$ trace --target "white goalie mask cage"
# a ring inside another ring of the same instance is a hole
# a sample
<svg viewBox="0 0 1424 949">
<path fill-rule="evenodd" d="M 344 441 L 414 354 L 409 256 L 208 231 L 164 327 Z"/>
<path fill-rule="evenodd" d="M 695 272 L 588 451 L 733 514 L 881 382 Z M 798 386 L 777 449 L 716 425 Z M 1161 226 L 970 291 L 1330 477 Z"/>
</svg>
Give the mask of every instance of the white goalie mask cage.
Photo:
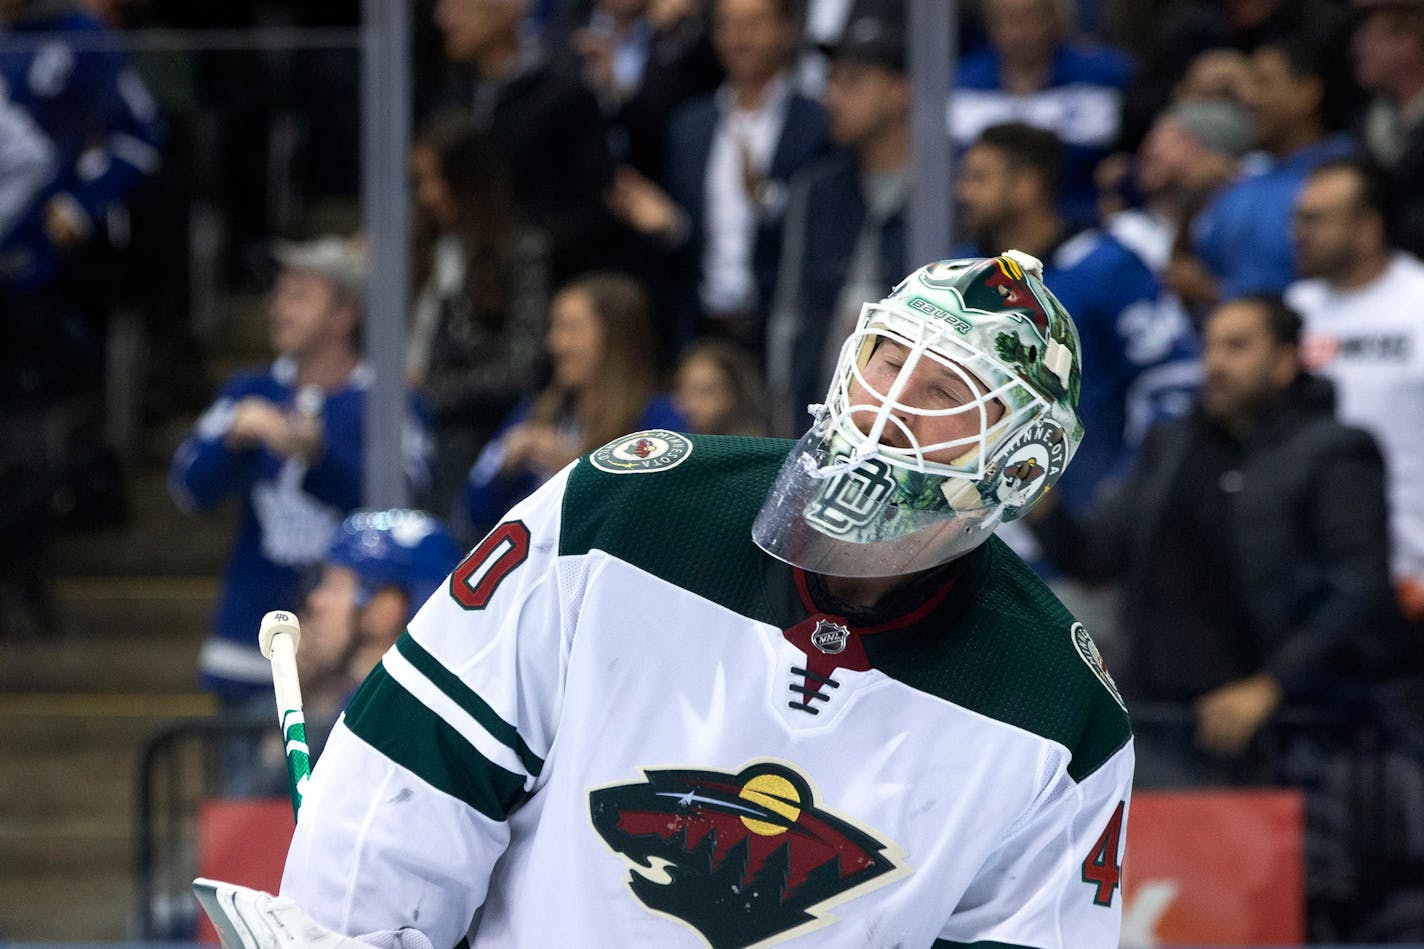
<svg viewBox="0 0 1424 949">
<path fill-rule="evenodd" d="M 755 522 L 752 539 L 772 556 L 814 572 L 840 576 L 892 576 L 923 570 L 961 556 L 983 543 L 999 524 L 1021 517 L 1061 476 L 1083 435 L 1076 408 L 1080 377 L 1079 342 L 1070 317 L 1041 281 L 1041 263 L 1029 256 L 1011 250 L 1001 257 L 936 262 L 914 272 L 883 300 L 865 305 L 854 330 L 843 346 L 825 404 L 813 407 L 814 423 L 792 450 Z M 874 352 L 893 345 L 893 377 L 878 384 L 865 373 Z M 915 381 L 917 372 L 950 383 L 960 396 L 933 401 Z"/>
</svg>

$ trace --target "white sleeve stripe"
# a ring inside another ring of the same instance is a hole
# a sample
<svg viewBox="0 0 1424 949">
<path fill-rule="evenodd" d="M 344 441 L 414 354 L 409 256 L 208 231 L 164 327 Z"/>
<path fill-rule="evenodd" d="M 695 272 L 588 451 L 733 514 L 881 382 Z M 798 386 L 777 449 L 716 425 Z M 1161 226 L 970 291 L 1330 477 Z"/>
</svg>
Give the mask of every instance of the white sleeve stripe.
<svg viewBox="0 0 1424 949">
<path fill-rule="evenodd" d="M 388 674 L 428 709 L 456 731 L 490 762 L 515 774 L 527 775 L 528 771 L 515 752 L 488 732 L 477 720 L 421 673 L 396 649 L 390 649 L 381 660 Z M 532 784 L 532 778 L 527 778 L 525 784 L 527 790 Z"/>
</svg>

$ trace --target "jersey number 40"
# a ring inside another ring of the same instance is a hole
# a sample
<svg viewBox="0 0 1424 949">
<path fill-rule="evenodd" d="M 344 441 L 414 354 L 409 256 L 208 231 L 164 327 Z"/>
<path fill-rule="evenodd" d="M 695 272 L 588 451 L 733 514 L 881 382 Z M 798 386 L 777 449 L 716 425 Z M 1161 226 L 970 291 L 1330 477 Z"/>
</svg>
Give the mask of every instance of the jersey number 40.
<svg viewBox="0 0 1424 949">
<path fill-rule="evenodd" d="M 530 547 L 530 533 L 523 521 L 509 521 L 501 524 L 488 534 L 455 569 L 450 578 L 450 594 L 466 610 L 482 610 L 487 606 L 499 586 L 508 575 L 528 558 Z"/>
</svg>

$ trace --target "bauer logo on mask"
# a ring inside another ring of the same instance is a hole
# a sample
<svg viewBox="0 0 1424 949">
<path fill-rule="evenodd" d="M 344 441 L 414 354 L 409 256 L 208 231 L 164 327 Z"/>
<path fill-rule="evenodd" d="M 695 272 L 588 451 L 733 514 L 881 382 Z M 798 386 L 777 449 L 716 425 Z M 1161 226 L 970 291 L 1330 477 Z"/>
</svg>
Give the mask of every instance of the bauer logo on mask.
<svg viewBox="0 0 1424 949">
<path fill-rule="evenodd" d="M 870 459 L 860 466 L 827 481 L 806 508 L 805 518 L 822 529 L 835 534 L 844 534 L 868 526 L 876 517 L 879 510 L 895 487 L 889 466 L 877 459 Z"/>
</svg>

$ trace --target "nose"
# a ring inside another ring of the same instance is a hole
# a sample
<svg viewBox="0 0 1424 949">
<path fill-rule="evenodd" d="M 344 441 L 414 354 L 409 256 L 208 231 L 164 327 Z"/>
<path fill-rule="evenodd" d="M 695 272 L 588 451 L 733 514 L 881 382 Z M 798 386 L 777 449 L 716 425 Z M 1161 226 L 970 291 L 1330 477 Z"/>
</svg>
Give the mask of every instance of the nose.
<svg viewBox="0 0 1424 949">
<path fill-rule="evenodd" d="M 910 449 L 916 441 L 915 427 L 918 417 L 902 408 L 891 408 L 880 436 L 880 443 L 889 447 L 904 449 Z"/>
<path fill-rule="evenodd" d="M 912 446 L 912 441 L 905 431 L 896 425 L 892 423 L 887 425 L 880 438 L 881 443 L 889 447 L 909 450 Z"/>
</svg>

